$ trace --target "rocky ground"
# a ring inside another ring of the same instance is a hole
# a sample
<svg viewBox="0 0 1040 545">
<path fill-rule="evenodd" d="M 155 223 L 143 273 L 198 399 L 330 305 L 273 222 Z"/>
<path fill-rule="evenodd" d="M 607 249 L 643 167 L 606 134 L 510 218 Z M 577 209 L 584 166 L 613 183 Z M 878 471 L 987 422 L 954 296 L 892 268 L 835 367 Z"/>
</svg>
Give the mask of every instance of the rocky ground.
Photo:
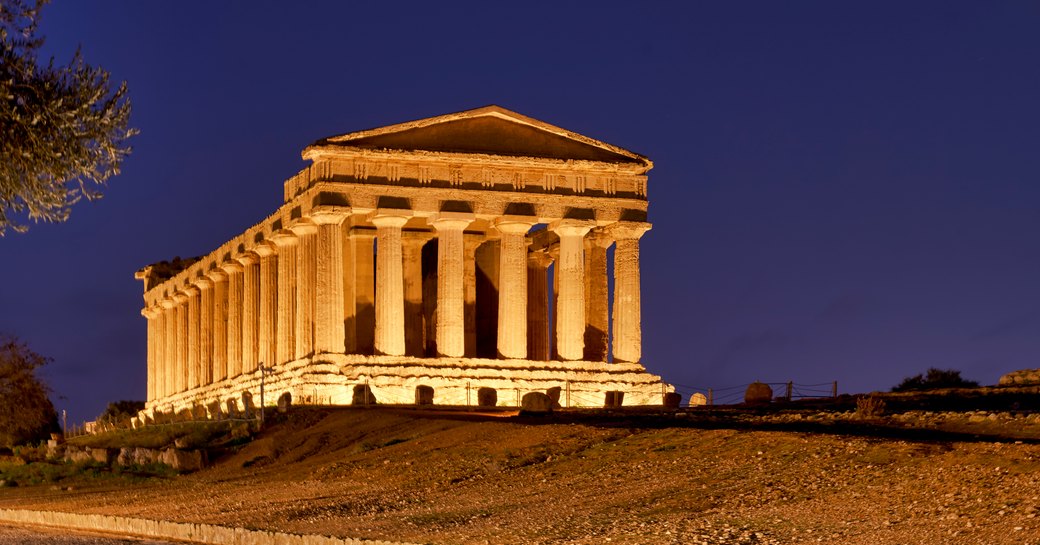
<svg viewBox="0 0 1040 545">
<path fill-rule="evenodd" d="M 173 545 L 172 543 L 147 540 L 124 539 L 77 534 L 71 534 L 66 531 L 39 529 L 28 529 L 0 526 L 0 545 L 147 545 Z"/>
<path fill-rule="evenodd" d="M 65 486 L 0 488 L 0 507 L 64 510 L 422 543 L 665 543 L 698 544 L 840 543 L 989 544 L 1040 545 L 1040 447 L 1031 431 L 1039 422 L 1017 414 L 917 415 L 925 430 L 917 432 L 910 417 L 887 418 L 876 427 L 855 425 L 850 414 L 824 421 L 817 415 L 638 418 L 622 416 L 529 418 L 388 409 L 299 412 L 208 469 L 188 476 L 115 485 L 111 480 Z M 951 432 L 936 431 L 937 423 L 956 428 Z"/>
</svg>

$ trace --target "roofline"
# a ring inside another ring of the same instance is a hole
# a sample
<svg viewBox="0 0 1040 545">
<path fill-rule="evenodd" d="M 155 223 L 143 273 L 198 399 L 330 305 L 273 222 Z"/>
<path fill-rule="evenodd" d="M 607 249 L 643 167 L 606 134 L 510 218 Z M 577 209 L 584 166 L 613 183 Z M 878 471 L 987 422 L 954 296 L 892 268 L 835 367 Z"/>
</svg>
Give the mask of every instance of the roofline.
<svg viewBox="0 0 1040 545">
<path fill-rule="evenodd" d="M 307 146 L 300 154 L 305 160 L 309 159 L 312 151 L 332 145 L 349 146 L 349 141 L 410 130 L 452 121 L 489 116 L 502 118 L 523 124 L 620 155 L 642 163 L 646 170 L 650 170 L 653 166 L 652 160 L 644 156 L 630 151 L 524 115 L 497 105 L 488 105 L 483 107 L 374 128 L 323 138 Z"/>
</svg>

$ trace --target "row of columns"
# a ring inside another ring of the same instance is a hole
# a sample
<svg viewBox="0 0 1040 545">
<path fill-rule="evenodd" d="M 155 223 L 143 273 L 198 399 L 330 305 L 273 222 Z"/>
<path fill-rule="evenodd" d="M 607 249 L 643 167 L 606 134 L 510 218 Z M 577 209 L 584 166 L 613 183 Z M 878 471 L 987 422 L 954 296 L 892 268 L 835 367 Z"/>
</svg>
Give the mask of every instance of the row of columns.
<svg viewBox="0 0 1040 545">
<path fill-rule="evenodd" d="M 413 213 L 406 210 L 379 210 L 366 218 L 374 225 L 378 253 L 374 256 L 372 235 L 363 231 L 343 232 L 344 213 L 322 211 L 272 235 L 269 240 L 213 270 L 158 305 L 141 311 L 148 319 L 148 399 L 160 398 L 254 371 L 260 363 L 279 364 L 322 353 L 352 353 L 370 345 L 376 354 L 398 356 L 405 355 L 405 267 L 414 267 L 419 260 L 413 255 L 404 263 L 401 231 Z M 563 360 L 581 360 L 585 354 L 586 328 L 601 332 L 602 339 L 590 341 L 606 345 L 606 282 L 593 283 L 587 292 L 587 274 L 606 277 L 606 250 L 612 240 L 616 243 L 613 321 L 613 358 L 620 362 L 638 362 L 641 354 L 639 264 L 638 240 L 650 225 L 623 221 L 589 235 L 594 225 L 592 221 L 562 220 L 548 226 L 559 236 L 555 293 L 556 355 Z M 526 236 L 535 221 L 525 217 L 501 217 L 493 223 L 500 234 L 497 348 L 500 358 L 549 360 L 546 269 L 554 260 L 544 253 L 528 252 Z M 439 357 L 462 357 L 473 350 L 467 346 L 467 301 L 472 299 L 475 247 L 466 243 L 464 231 L 474 220 L 473 214 L 444 212 L 427 219 L 437 238 L 436 346 Z M 375 307 L 372 334 L 357 325 L 364 308 Z M 543 303 L 528 305 L 529 299 Z"/>
</svg>

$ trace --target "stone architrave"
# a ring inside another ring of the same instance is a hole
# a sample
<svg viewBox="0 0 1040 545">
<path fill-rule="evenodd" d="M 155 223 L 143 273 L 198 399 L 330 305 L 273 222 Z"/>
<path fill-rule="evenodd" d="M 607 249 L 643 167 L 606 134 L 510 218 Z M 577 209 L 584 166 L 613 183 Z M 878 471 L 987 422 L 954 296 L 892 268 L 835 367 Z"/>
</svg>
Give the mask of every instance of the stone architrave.
<svg viewBox="0 0 1040 545">
<path fill-rule="evenodd" d="M 295 329 L 296 314 L 295 310 L 297 285 L 296 280 L 296 268 L 297 238 L 290 230 L 280 230 L 272 235 L 272 240 L 277 247 L 278 258 L 277 277 L 277 298 L 276 345 L 275 360 L 267 365 L 282 365 L 293 360 L 296 354 Z"/>
<path fill-rule="evenodd" d="M 375 296 L 375 332 L 374 347 L 376 354 L 398 356 L 405 355 L 403 280 L 403 270 L 401 236 L 402 228 L 412 215 L 411 211 L 391 209 L 392 210 L 378 210 L 370 216 L 370 220 L 377 228 L 377 243 Z"/>
<path fill-rule="evenodd" d="M 641 302 L 639 252 L 639 238 L 652 227 L 649 223 L 639 222 L 616 222 L 609 231 L 616 241 L 614 271 L 615 277 L 614 304 L 613 361 L 618 362 L 639 363 L 641 356 Z"/>
<path fill-rule="evenodd" d="M 528 290 L 527 305 L 528 335 L 528 359 L 539 361 L 546 361 L 550 360 L 549 346 L 548 295 L 549 295 L 547 270 L 552 261 L 549 255 L 543 252 L 530 252 L 527 259 Z"/>
<path fill-rule="evenodd" d="M 212 336 L 213 324 L 213 283 L 207 276 L 196 280 L 196 285 L 199 289 L 198 347 L 198 378 L 200 387 L 213 383 L 213 363 L 212 359 L 213 347 L 213 340 Z"/>
<path fill-rule="evenodd" d="M 316 248 L 318 229 L 317 225 L 308 221 L 301 220 L 290 228 L 297 237 L 296 254 L 296 299 L 294 324 L 295 328 L 295 344 L 294 359 L 301 359 L 313 355 L 314 351 L 315 306 L 316 294 Z"/>
<path fill-rule="evenodd" d="M 335 353 L 343 353 L 345 349 L 344 298 L 344 278 L 342 229 L 341 224 L 347 216 L 347 211 L 332 209 L 322 209 L 311 213 L 311 219 L 317 224 L 316 247 L 314 345 L 314 354 Z"/>
<path fill-rule="evenodd" d="M 559 278 L 559 288 L 556 326 L 558 354 L 562 360 L 581 360 L 584 355 L 585 305 L 584 242 L 584 237 L 594 225 L 593 221 L 564 219 L 549 226 L 560 238 L 560 256 L 557 262 L 556 273 Z"/>
<path fill-rule="evenodd" d="M 511 359 L 527 359 L 527 247 L 525 236 L 535 222 L 530 218 L 507 216 L 496 219 L 495 226 L 501 234 L 500 248 L 498 328 L 498 354 L 500 358 Z"/>
<path fill-rule="evenodd" d="M 607 361 L 608 353 L 610 318 L 607 261 L 607 251 L 613 240 L 602 230 L 594 229 L 585 238 L 585 304 L 586 322 L 584 338 L 584 361 Z"/>
<path fill-rule="evenodd" d="M 201 375 L 199 367 L 200 361 L 200 301 L 201 291 L 196 285 L 186 287 L 185 292 L 188 296 L 186 318 L 187 336 L 187 389 L 197 389 L 201 384 Z"/>
<path fill-rule="evenodd" d="M 218 268 L 210 271 L 208 275 L 213 284 L 212 307 L 212 345 L 211 349 L 212 367 L 212 382 L 218 382 L 228 378 L 227 352 L 228 302 L 228 274 L 222 269 Z"/>
<path fill-rule="evenodd" d="M 473 213 L 457 213 L 443 212 L 430 218 L 429 222 L 437 232 L 438 255 L 437 268 L 436 344 L 438 354 L 447 357 L 461 357 L 465 355 L 466 347 L 465 306 L 466 300 L 464 231 L 474 220 Z"/>
<path fill-rule="evenodd" d="M 227 276 L 227 297 L 228 301 L 226 323 L 227 337 L 226 356 L 228 377 L 237 377 L 243 372 L 243 265 L 238 261 L 231 260 L 221 265 Z"/>
</svg>

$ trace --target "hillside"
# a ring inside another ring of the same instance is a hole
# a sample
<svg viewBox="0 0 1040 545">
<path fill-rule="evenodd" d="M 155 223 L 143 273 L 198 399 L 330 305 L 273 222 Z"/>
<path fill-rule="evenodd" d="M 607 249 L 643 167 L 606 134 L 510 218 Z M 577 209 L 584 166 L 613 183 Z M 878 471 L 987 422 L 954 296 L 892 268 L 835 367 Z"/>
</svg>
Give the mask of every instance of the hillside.
<svg viewBox="0 0 1040 545">
<path fill-rule="evenodd" d="M 368 410 L 298 410 L 245 446 L 218 459 L 213 467 L 191 475 L 118 485 L 102 480 L 68 490 L 48 487 L 0 488 L 0 507 L 69 510 L 311 533 L 432 543 L 941 543 L 1040 544 L 1040 445 L 1010 441 L 972 441 L 970 435 L 931 436 L 929 441 L 804 431 L 767 431 L 753 426 L 701 425 L 680 420 L 627 417 L 541 418 L 379 408 Z"/>
</svg>

